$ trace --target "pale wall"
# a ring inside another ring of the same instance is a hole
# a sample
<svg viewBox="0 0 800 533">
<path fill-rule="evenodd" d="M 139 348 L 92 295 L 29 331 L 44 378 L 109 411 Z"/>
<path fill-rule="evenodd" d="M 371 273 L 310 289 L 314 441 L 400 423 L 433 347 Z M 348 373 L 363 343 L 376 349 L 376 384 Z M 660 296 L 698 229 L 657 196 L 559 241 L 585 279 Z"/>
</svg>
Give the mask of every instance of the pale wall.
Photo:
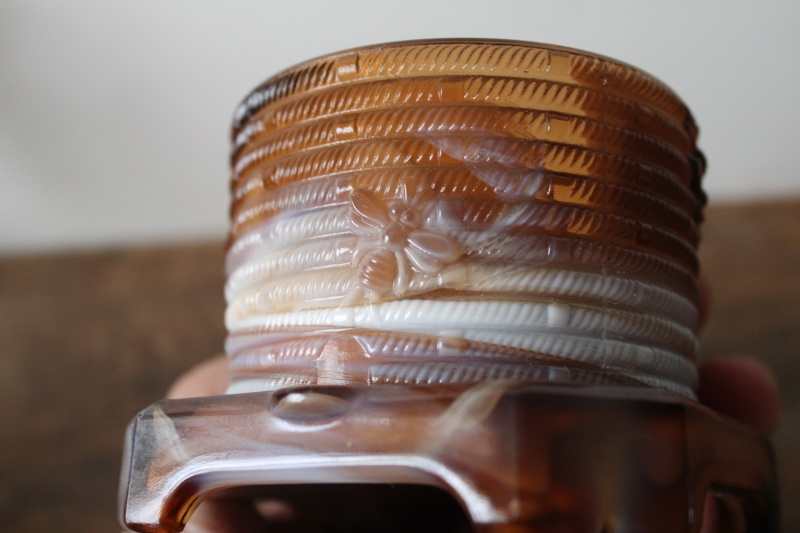
<svg viewBox="0 0 800 533">
<path fill-rule="evenodd" d="M 702 130 L 701 145 L 711 163 L 705 186 L 714 201 L 800 195 L 798 134 L 800 71 L 800 3 L 774 0 L 757 2 L 712 1 L 633 2 L 418 0 L 383 2 L 365 0 L 330 2 L 54 2 L 50 4 L 26 1 L 0 3 L 0 253 L 222 237 L 227 224 L 227 132 L 232 109 L 247 92 L 266 77 L 294 63 L 331 51 L 384 41 L 447 36 L 492 37 L 548 42 L 603 53 L 646 69 L 671 85 L 689 103 Z"/>
</svg>

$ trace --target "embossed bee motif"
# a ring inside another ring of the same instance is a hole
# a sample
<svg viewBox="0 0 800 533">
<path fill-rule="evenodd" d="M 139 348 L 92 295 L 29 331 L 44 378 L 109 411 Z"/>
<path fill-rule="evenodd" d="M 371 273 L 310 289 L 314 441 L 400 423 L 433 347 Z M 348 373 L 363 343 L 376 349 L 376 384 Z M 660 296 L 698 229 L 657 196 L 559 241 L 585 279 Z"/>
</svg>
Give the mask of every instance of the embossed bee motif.
<svg viewBox="0 0 800 533">
<path fill-rule="evenodd" d="M 404 188 L 400 198 L 384 201 L 365 189 L 354 189 L 349 200 L 351 204 L 350 229 L 360 238 L 351 263 L 358 268 L 358 285 L 370 300 L 380 299 L 390 294 L 401 296 L 407 292 L 414 276 L 430 276 L 438 273 L 449 263 L 457 259 L 461 254 L 456 243 L 447 236 L 423 229 L 423 225 L 435 207 L 435 196 L 429 188 L 423 190 L 410 199 Z"/>
</svg>

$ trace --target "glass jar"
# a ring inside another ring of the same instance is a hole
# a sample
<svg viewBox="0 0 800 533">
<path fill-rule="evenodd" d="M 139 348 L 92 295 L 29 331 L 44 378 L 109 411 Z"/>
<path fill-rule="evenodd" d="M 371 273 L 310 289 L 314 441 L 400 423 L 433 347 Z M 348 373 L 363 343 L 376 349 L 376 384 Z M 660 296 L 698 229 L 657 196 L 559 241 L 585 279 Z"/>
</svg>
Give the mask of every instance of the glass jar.
<svg viewBox="0 0 800 533">
<path fill-rule="evenodd" d="M 396 483 L 414 487 L 378 522 L 395 525 L 407 506 L 430 485 L 452 495 L 466 514 L 437 532 L 460 527 L 491 531 L 696 531 L 706 492 L 719 491 L 750 524 L 775 524 L 774 474 L 768 446 L 754 434 L 713 414 L 695 403 L 699 270 L 696 249 L 705 198 L 699 184 L 706 162 L 696 146 L 697 129 L 685 104 L 658 80 L 628 65 L 592 54 L 547 45 L 505 41 L 443 40 L 386 44 L 333 54 L 289 69 L 256 88 L 236 110 L 232 134 L 232 202 L 226 290 L 230 388 L 226 397 L 161 402 L 142 413 L 132 425 L 121 499 L 122 523 L 141 531 L 177 531 L 204 495 L 232 486 L 272 486 L 271 497 L 290 498 L 289 484 L 357 513 L 365 483 L 373 495 Z M 339 514 L 323 519 L 318 530 L 345 528 Z"/>
</svg>

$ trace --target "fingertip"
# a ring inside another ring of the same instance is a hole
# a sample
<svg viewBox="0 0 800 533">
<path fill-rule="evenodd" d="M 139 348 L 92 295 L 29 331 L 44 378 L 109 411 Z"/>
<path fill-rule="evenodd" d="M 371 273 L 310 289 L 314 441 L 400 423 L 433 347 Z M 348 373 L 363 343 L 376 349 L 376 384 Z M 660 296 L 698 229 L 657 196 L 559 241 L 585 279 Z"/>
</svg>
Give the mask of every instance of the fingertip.
<svg viewBox="0 0 800 533">
<path fill-rule="evenodd" d="M 229 385 L 227 374 L 227 361 L 225 356 L 219 356 L 194 366 L 175 381 L 166 394 L 166 399 L 173 399 L 219 395 L 224 394 Z"/>
<path fill-rule="evenodd" d="M 184 533 L 262 533 L 266 530 L 267 524 L 258 514 L 254 508 L 252 500 L 228 497 L 223 494 L 213 496 L 205 501 L 195 510 L 184 529 Z"/>
<path fill-rule="evenodd" d="M 771 435 L 779 425 L 780 415 L 779 390 L 773 374 L 766 365 L 754 358 L 742 356 L 710 359 L 699 366 L 700 384 L 698 395 L 701 402 L 713 409 L 749 425 L 765 436 Z"/>
</svg>

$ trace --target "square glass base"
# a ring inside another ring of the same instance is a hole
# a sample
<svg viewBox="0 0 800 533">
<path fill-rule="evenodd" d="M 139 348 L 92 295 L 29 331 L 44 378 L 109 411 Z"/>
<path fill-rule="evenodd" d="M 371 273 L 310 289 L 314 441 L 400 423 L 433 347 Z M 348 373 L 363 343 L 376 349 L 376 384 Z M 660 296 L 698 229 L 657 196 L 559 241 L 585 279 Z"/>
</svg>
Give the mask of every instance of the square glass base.
<svg viewBox="0 0 800 533">
<path fill-rule="evenodd" d="M 368 531 L 426 530 L 407 521 L 409 515 L 433 526 L 431 531 L 616 533 L 680 533 L 700 531 L 707 494 L 717 497 L 725 514 L 719 521 L 725 531 L 777 532 L 778 516 L 775 474 L 770 445 L 752 431 L 679 395 L 655 388 L 546 385 L 502 380 L 467 386 L 402 387 L 316 386 L 265 392 L 158 402 L 138 415 L 128 428 L 120 492 L 120 521 L 127 530 L 147 532 L 180 532 L 199 503 L 216 492 L 241 487 L 297 507 L 305 522 L 294 531 L 363 531 L 346 524 L 369 524 Z M 450 513 L 448 501 L 458 503 L 463 513 Z M 437 519 L 427 508 L 432 506 L 443 509 Z M 358 513 L 372 518 L 353 519 Z"/>
</svg>

